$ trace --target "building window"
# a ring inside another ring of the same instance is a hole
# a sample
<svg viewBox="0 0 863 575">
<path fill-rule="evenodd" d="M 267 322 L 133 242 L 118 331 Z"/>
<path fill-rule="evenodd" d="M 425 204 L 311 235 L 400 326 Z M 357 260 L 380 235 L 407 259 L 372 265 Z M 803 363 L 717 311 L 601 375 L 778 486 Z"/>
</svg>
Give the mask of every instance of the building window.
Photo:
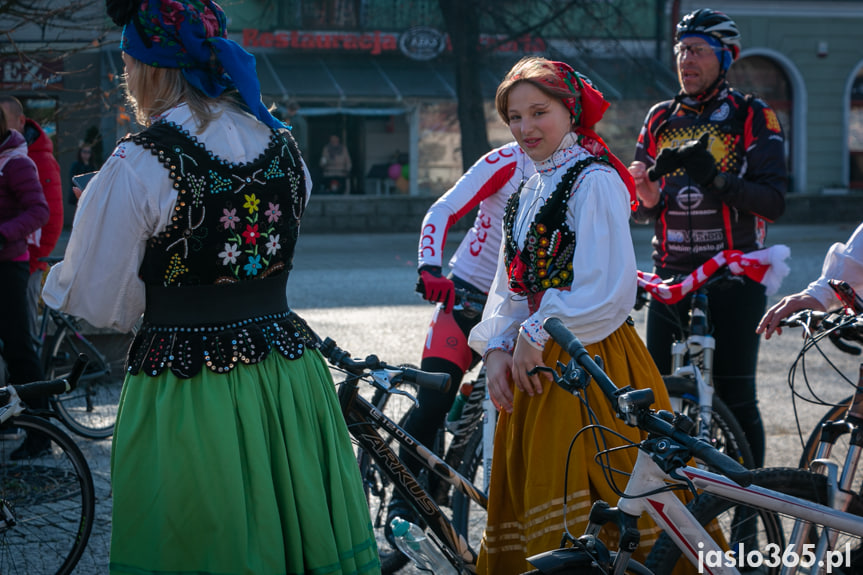
<svg viewBox="0 0 863 575">
<path fill-rule="evenodd" d="M 304 29 L 355 29 L 361 26 L 362 7 L 364 3 L 360 0 L 321 0 L 313 2 L 302 2 L 302 20 Z"/>
<path fill-rule="evenodd" d="M 773 59 L 763 56 L 749 56 L 737 60 L 728 71 L 728 80 L 731 86 L 745 93 L 750 93 L 767 102 L 776 113 L 785 135 L 786 151 L 786 160 L 789 174 L 792 173 L 792 157 L 793 127 L 792 120 L 793 98 L 790 81 L 783 68 Z M 789 186 L 790 191 L 794 186 Z"/>
</svg>

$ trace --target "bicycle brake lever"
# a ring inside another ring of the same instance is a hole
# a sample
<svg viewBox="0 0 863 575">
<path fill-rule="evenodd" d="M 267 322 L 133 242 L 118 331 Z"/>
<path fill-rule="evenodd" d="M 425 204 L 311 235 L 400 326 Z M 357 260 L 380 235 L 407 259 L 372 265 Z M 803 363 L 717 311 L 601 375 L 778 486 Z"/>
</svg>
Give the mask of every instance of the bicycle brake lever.
<svg viewBox="0 0 863 575">
<path fill-rule="evenodd" d="M 828 336 L 830 340 L 836 347 L 842 351 L 851 355 L 861 355 L 861 348 L 847 343 L 843 341 L 839 332 L 831 332 Z"/>
<path fill-rule="evenodd" d="M 415 396 L 397 386 L 398 381 L 393 381 L 390 376 L 392 372 L 389 370 L 383 369 L 385 370 L 373 370 L 370 374 L 377 388 L 381 389 L 387 393 L 394 395 L 399 395 L 407 397 L 413 402 L 415 407 L 419 407 L 419 403 Z"/>
<path fill-rule="evenodd" d="M 416 397 L 408 392 L 398 388 L 394 388 L 390 387 L 389 393 L 404 396 L 410 399 L 413 403 L 415 407 L 419 408 L 419 402 Z"/>
<path fill-rule="evenodd" d="M 558 362 L 558 368 L 562 369 L 562 374 L 558 376 L 556 370 L 545 366 L 538 366 L 528 371 L 528 375 L 533 375 L 541 371 L 550 373 L 554 382 L 568 392 L 573 393 L 585 389 L 591 380 L 590 374 L 585 370 L 571 363 L 567 365 Z"/>
</svg>

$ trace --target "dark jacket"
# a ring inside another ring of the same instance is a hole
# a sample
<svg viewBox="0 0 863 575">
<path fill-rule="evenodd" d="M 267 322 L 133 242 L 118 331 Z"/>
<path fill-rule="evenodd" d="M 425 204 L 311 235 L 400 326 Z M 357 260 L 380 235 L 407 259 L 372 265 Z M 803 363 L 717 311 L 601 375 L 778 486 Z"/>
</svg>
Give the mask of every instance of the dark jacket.
<svg viewBox="0 0 863 575">
<path fill-rule="evenodd" d="M 27 236 L 42 227 L 49 220 L 49 209 L 42 190 L 35 163 L 27 156 L 26 144 L 23 136 L 15 130 L 10 130 L 9 135 L 0 144 L 0 234 L 3 246 L 0 250 L 0 261 L 11 261 L 19 257 L 27 251 Z"/>
<path fill-rule="evenodd" d="M 62 181 L 60 167 L 53 153 L 53 142 L 35 121 L 27 118 L 24 129 L 24 136 L 28 146 L 28 155 L 36 165 L 43 192 L 49 208 L 50 214 L 47 223 L 42 227 L 39 246 L 30 245 L 30 269 L 31 273 L 38 269 L 47 269 L 48 263 L 40 262 L 39 258 L 50 255 L 57 243 L 61 234 L 64 222 Z"/>
<path fill-rule="evenodd" d="M 657 268 L 680 273 L 688 273 L 725 248 L 747 252 L 764 247 L 766 223 L 773 221 L 784 213 L 787 182 L 784 134 L 775 113 L 766 103 L 726 87 L 712 99 L 700 104 L 677 98 L 657 104 L 649 112 L 639 137 L 634 159 L 651 166 L 660 150 L 698 138 L 706 132 L 711 135 L 709 147 L 719 170 L 727 175 L 728 186 L 721 194 L 711 187 L 701 188 L 681 169 L 660 179 L 661 201 L 651 209 L 639 208 L 634 217 L 639 224 L 655 220 L 654 261 Z"/>
</svg>

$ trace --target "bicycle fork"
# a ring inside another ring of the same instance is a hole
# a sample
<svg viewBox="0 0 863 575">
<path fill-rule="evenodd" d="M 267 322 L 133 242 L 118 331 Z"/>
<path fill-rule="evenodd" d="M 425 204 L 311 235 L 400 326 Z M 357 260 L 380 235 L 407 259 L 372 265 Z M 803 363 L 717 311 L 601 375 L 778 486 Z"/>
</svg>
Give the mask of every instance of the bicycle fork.
<svg viewBox="0 0 863 575">
<path fill-rule="evenodd" d="M 810 470 L 827 476 L 828 494 L 828 505 L 847 513 L 855 498 L 853 491 L 853 484 L 863 447 L 863 386 L 863 364 L 861 364 L 859 378 L 855 393 L 843 420 L 825 423 L 822 427 L 819 445 L 814 458 L 810 464 Z M 838 531 L 825 528 L 822 533 L 815 548 L 815 558 L 819 573 L 823 573 L 829 562 L 824 560 L 830 550 L 834 550 L 839 535 Z M 795 550 L 803 549 L 803 545 L 809 538 L 811 524 L 801 520 L 796 520 L 789 541 L 789 545 L 793 544 Z M 840 474 L 838 465 L 829 459 L 833 447 L 840 436 L 850 433 L 849 447 Z M 782 575 L 791 575 L 797 572 L 797 566 L 783 568 Z"/>
<path fill-rule="evenodd" d="M 710 430 L 712 418 L 714 388 L 712 382 L 712 364 L 715 347 L 715 340 L 712 336 L 704 335 L 692 335 L 685 341 L 675 341 L 672 345 L 672 374 L 676 376 L 690 376 L 695 380 L 698 395 L 699 417 L 699 438 L 710 442 Z M 690 360 L 689 364 L 683 364 L 687 352 Z M 701 370 L 695 363 L 700 358 Z M 682 406 L 674 406 L 676 410 L 681 411 Z"/>
</svg>

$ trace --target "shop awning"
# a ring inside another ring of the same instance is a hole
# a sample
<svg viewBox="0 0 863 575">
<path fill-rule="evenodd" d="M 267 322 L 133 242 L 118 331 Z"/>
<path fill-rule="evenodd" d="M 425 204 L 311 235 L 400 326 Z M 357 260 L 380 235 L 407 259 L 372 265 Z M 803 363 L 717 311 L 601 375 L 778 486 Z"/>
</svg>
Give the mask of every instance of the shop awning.
<svg viewBox="0 0 863 575">
<path fill-rule="evenodd" d="M 378 108 L 392 114 L 394 108 L 402 108 L 402 102 L 414 100 L 451 101 L 456 99 L 455 69 L 451 61 L 443 59 L 424 61 L 364 55 L 297 55 L 260 52 L 256 54 L 257 70 L 265 102 L 296 100 L 347 109 L 351 106 L 360 105 L 369 109 Z M 635 99 L 656 100 L 672 97 L 678 90 L 677 79 L 669 69 L 653 58 L 621 56 L 610 58 L 568 58 L 571 64 L 590 78 L 609 100 Z M 498 85 L 515 59 L 499 58 L 481 67 L 481 89 L 485 100 L 493 100 Z M 119 51 L 112 51 L 110 64 L 121 74 L 124 68 Z M 304 107 L 304 114 L 312 111 Z"/>
<path fill-rule="evenodd" d="M 369 56 L 289 55 L 261 53 L 256 55 L 263 94 L 275 100 L 293 99 L 343 104 L 384 102 L 395 103 L 414 99 L 437 100 L 452 100 L 456 98 L 454 65 L 447 60 L 424 61 Z M 669 69 L 653 58 L 622 57 L 608 58 L 586 58 L 571 58 L 571 64 L 591 78 L 609 100 L 634 99 L 657 99 L 669 97 L 677 91 L 677 81 Z M 501 59 L 481 67 L 481 87 L 484 99 L 493 100 L 497 86 L 514 60 Z"/>
<path fill-rule="evenodd" d="M 446 62 L 413 61 L 408 59 L 380 58 L 365 56 L 345 56 L 331 57 L 307 55 L 298 56 L 261 53 L 256 55 L 263 95 L 277 99 L 291 99 L 336 102 L 398 102 L 415 99 L 440 100 L 452 100 L 456 98 L 455 75 L 452 65 Z M 492 98 L 500 78 L 486 68 L 481 79 L 484 97 Z"/>
</svg>

